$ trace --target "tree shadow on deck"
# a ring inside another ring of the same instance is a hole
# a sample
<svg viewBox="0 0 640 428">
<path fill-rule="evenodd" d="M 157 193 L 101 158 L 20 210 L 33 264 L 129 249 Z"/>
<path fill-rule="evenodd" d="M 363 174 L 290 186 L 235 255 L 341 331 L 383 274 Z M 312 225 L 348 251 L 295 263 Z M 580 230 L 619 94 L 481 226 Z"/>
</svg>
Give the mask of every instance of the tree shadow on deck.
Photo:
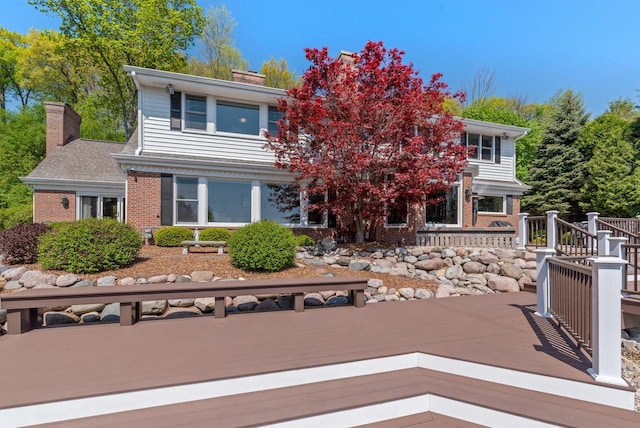
<svg viewBox="0 0 640 428">
<path fill-rule="evenodd" d="M 586 351 L 578 346 L 576 341 L 568 334 L 552 319 L 535 315 L 536 309 L 536 305 L 523 305 L 511 304 L 510 306 L 515 307 L 521 310 L 525 318 L 536 335 L 540 342 L 540 345 L 534 345 L 534 349 L 539 352 L 543 352 L 561 361 L 578 370 L 585 371 L 592 366 L 590 357 Z"/>
</svg>

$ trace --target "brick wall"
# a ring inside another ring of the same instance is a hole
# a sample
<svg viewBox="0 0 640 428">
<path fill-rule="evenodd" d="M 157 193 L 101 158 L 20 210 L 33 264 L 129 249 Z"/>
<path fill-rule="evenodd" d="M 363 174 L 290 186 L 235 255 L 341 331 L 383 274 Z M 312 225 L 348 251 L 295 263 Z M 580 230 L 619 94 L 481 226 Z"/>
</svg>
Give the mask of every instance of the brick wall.
<svg viewBox="0 0 640 428">
<path fill-rule="evenodd" d="M 463 228 L 469 228 L 473 227 L 473 207 L 472 198 L 467 199 L 465 195 L 465 189 L 471 189 L 473 184 L 473 179 L 471 173 L 464 173 L 462 183 L 459 189 L 460 194 L 461 192 L 462 206 L 462 224 Z"/>
<path fill-rule="evenodd" d="M 513 209 L 512 214 L 493 214 L 495 213 L 488 214 L 478 213 L 477 227 L 488 227 L 492 221 L 506 221 L 510 223 L 515 228 L 517 233 L 518 225 L 518 214 L 520 211 L 520 196 L 513 196 Z"/>
<path fill-rule="evenodd" d="M 67 192 L 40 190 L 34 191 L 34 223 L 42 222 L 63 221 L 74 221 L 76 210 L 76 197 L 75 192 Z M 62 206 L 61 199 L 64 195 L 69 200 L 67 209 Z"/>
<path fill-rule="evenodd" d="M 45 102 L 46 118 L 46 153 L 47 155 L 57 147 L 61 147 L 71 141 L 80 137 L 80 132 L 81 118 L 67 103 L 51 102 Z"/>
<path fill-rule="evenodd" d="M 232 80 L 235 82 L 245 83 L 264 86 L 265 84 L 266 75 L 255 72 L 234 69 L 232 72 Z"/>
<path fill-rule="evenodd" d="M 155 229 L 160 227 L 161 193 L 161 182 L 160 173 L 153 173 L 134 171 L 129 171 L 127 181 L 126 220 L 133 226 L 142 233 L 147 228 L 151 228 Z"/>
</svg>

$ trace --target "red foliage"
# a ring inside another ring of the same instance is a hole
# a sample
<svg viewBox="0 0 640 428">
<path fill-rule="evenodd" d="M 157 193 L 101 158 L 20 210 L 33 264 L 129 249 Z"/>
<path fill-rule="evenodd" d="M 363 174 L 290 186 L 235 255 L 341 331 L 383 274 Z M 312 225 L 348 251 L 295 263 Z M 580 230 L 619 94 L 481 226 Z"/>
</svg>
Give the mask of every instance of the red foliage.
<svg viewBox="0 0 640 428">
<path fill-rule="evenodd" d="M 288 91 L 288 98 L 280 100 L 279 107 L 284 113 L 277 136 L 269 136 L 267 146 L 275 152 L 277 166 L 291 171 L 301 183 L 309 183 L 308 193 L 336 192 L 336 200 L 324 207 L 337 215 L 354 219 L 357 241 L 363 241 L 365 229 L 381 221 L 391 207 L 407 203 L 414 204 L 424 200 L 424 196 L 449 187 L 466 165 L 466 149 L 458 143 L 464 124 L 442 108 L 447 97 L 462 98 L 462 93 L 450 94 L 445 83 L 440 81 L 441 74 L 434 74 L 425 85 L 411 64 L 402 64 L 403 52 L 395 48 L 386 50 L 381 42 L 368 42 L 360 54 L 353 54 L 352 61 L 343 61 L 329 57 L 327 49 L 305 49 L 307 59 L 313 64 L 303 75 L 303 84 Z"/>
</svg>

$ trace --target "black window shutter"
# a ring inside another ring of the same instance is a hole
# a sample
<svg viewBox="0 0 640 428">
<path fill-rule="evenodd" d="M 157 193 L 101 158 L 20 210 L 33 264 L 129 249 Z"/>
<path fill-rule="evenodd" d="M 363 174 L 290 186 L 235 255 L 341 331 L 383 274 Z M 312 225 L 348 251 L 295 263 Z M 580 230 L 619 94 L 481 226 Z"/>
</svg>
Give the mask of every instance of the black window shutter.
<svg viewBox="0 0 640 428">
<path fill-rule="evenodd" d="M 499 164 L 500 162 L 501 164 L 501 137 L 497 136 L 495 138 L 495 163 Z"/>
<path fill-rule="evenodd" d="M 513 195 L 507 195 L 506 198 L 507 207 L 506 208 L 506 213 L 509 214 L 513 214 Z"/>
<path fill-rule="evenodd" d="M 161 176 L 161 225 L 173 225 L 173 175 L 163 174 Z"/>
<path fill-rule="evenodd" d="M 170 130 L 181 130 L 181 92 L 176 92 L 170 95 Z"/>
</svg>

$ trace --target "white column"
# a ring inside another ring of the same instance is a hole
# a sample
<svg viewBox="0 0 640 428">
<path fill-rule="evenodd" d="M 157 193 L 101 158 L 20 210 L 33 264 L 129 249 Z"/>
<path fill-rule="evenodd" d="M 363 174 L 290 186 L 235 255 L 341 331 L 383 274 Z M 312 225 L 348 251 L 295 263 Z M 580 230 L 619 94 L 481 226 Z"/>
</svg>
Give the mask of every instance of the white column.
<svg viewBox="0 0 640 428">
<path fill-rule="evenodd" d="M 621 318 L 621 299 L 620 290 L 623 284 L 623 273 L 627 262 L 621 258 L 613 257 L 595 257 L 589 259 L 593 267 L 592 300 L 592 333 L 593 365 L 589 372 L 597 382 L 623 386 L 628 386 L 621 376 L 621 347 L 620 340 Z"/>
<path fill-rule="evenodd" d="M 608 253 L 612 256 L 621 258 L 626 259 L 622 246 L 629 239 L 625 237 L 608 237 L 610 252 Z"/>
<path fill-rule="evenodd" d="M 257 222 L 261 220 L 261 192 L 260 181 L 254 180 L 251 184 L 251 222 Z"/>
<path fill-rule="evenodd" d="M 600 213 L 596 212 L 588 212 L 587 215 L 588 229 L 588 233 L 594 235 L 596 234 L 597 228 L 596 221 Z"/>
<path fill-rule="evenodd" d="M 197 190 L 198 198 L 198 202 L 197 225 L 206 225 L 208 221 L 208 180 L 203 177 L 199 177 L 198 182 Z"/>
<path fill-rule="evenodd" d="M 519 213 L 518 216 L 518 240 L 517 249 L 525 249 L 528 241 L 528 232 L 527 221 L 528 213 Z"/>
<path fill-rule="evenodd" d="M 598 256 L 606 256 L 610 255 L 610 248 L 609 241 L 612 231 L 608 230 L 599 230 L 596 232 L 597 238 L 597 252 Z"/>
<path fill-rule="evenodd" d="M 547 219 L 547 248 L 551 249 L 555 249 L 557 242 L 557 236 L 556 221 L 559 211 L 554 210 L 546 211 Z"/>
<path fill-rule="evenodd" d="M 536 315 L 548 318 L 552 316 L 549 311 L 550 301 L 550 290 L 549 267 L 548 259 L 555 254 L 555 249 L 546 248 L 544 249 L 533 250 L 536 255 L 537 269 L 536 289 L 537 299 L 537 308 Z"/>
</svg>

